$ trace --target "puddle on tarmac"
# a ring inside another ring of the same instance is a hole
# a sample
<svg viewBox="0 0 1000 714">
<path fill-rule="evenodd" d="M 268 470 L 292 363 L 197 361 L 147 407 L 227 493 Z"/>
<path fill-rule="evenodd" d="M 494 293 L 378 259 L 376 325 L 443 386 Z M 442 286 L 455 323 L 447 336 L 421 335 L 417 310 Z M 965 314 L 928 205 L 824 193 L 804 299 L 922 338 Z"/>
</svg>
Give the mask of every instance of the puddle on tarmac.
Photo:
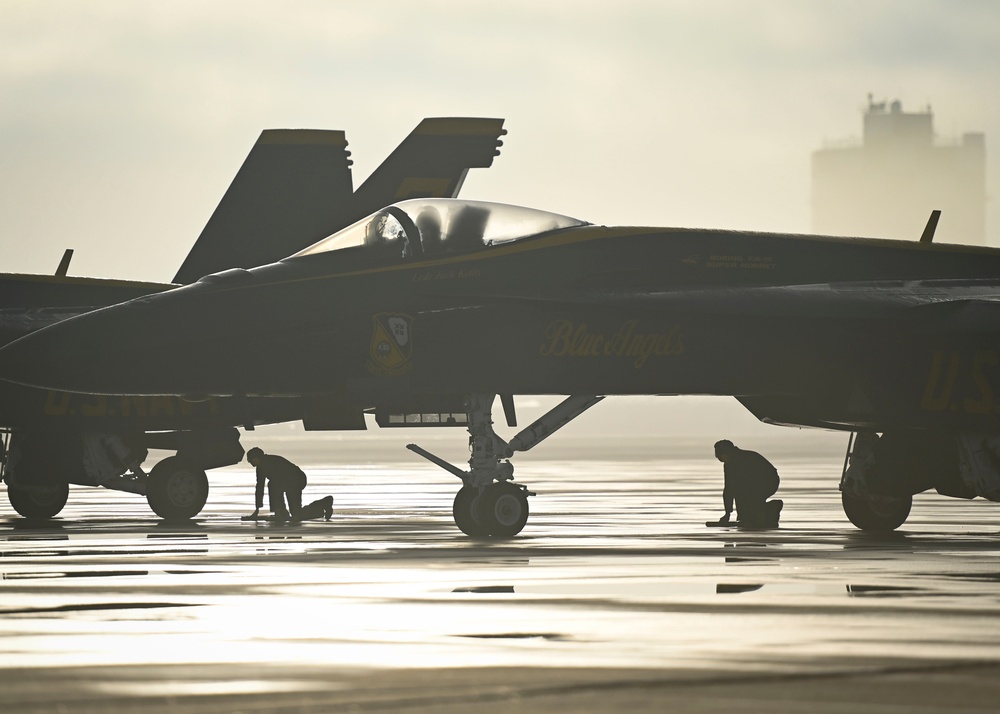
<svg viewBox="0 0 1000 714">
<path fill-rule="evenodd" d="M 117 603 L 100 603 L 65 605 L 50 607 L 42 607 L 0 610 L 0 615 L 28 615 L 102 611 L 125 610 L 139 610 L 192 607 L 197 607 L 197 604 L 189 603 L 142 602 L 121 602 Z"/>
<path fill-rule="evenodd" d="M 716 587 L 716 594 L 736 594 L 756 591 L 764 587 L 763 584 L 751 584 L 747 585 L 739 584 L 718 584 Z"/>
<path fill-rule="evenodd" d="M 483 634 L 471 634 L 457 635 L 460 637 L 478 639 L 516 639 L 520 640 L 539 639 L 549 641 L 569 641 L 574 638 L 556 633 L 485 633 Z"/>
<path fill-rule="evenodd" d="M 99 691 L 112 694 L 146 697 L 208 696 L 260 694 L 279 692 L 314 691 L 324 691 L 345 689 L 347 685 L 326 681 L 304 680 L 250 680 L 228 680 L 222 681 L 162 680 L 135 682 L 103 682 L 93 688 Z"/>
<path fill-rule="evenodd" d="M 518 595 L 596 597 L 630 599 L 641 598 L 664 599 L 688 598 L 715 595 L 749 595 L 754 594 L 769 598 L 780 597 L 900 597 L 942 595 L 950 595 L 950 592 L 915 586 L 903 586 L 859 585 L 830 582 L 722 583 L 698 582 L 642 582 L 630 583 L 620 580 L 608 582 L 571 582 L 529 583 L 517 586 L 516 591 Z M 515 592 L 511 585 L 509 590 L 491 590 L 484 587 L 464 587 L 454 592 Z"/>
</svg>

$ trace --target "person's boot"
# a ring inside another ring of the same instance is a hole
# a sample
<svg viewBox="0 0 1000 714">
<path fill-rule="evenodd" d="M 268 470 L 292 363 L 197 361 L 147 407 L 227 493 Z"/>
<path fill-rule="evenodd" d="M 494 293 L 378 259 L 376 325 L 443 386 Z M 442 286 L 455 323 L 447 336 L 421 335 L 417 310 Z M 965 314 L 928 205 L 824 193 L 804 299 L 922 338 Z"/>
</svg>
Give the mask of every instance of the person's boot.
<svg viewBox="0 0 1000 714">
<path fill-rule="evenodd" d="M 768 527 L 777 528 L 779 523 L 780 515 L 783 505 L 783 501 L 780 499 L 773 499 L 765 504 L 768 517 Z"/>
<path fill-rule="evenodd" d="M 324 511 L 324 517 L 326 521 L 330 521 L 332 516 L 332 509 L 334 500 L 332 496 L 328 496 L 323 499 Z"/>
</svg>

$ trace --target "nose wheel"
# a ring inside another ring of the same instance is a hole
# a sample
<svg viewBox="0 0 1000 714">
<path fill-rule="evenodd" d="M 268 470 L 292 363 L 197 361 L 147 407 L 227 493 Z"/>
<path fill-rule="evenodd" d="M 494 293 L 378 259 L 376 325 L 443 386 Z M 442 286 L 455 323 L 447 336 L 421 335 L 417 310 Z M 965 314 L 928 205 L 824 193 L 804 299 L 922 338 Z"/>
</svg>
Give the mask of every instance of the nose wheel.
<svg viewBox="0 0 1000 714">
<path fill-rule="evenodd" d="M 510 482 L 498 482 L 487 487 L 480 499 L 481 520 L 491 536 L 501 538 L 513 537 L 521 531 L 527 522 L 529 511 L 526 488 Z"/>
<path fill-rule="evenodd" d="M 471 537 L 483 537 L 488 536 L 489 532 L 481 520 L 478 511 L 480 496 L 479 489 L 471 486 L 463 486 L 456 495 L 453 505 L 453 515 L 455 523 L 462 532 Z"/>
<path fill-rule="evenodd" d="M 524 486 L 513 482 L 513 466 L 508 459 L 517 451 L 527 451 L 603 398 L 592 395 L 572 395 L 514 437 L 509 443 L 498 436 L 492 428 L 491 408 L 496 394 L 470 394 L 466 398 L 471 457 L 467 472 L 414 444 L 408 444 L 407 448 L 461 479 L 463 484 L 453 502 L 453 514 L 456 525 L 466 535 L 476 537 L 510 538 L 520 533 L 529 518 L 528 496 L 536 495 Z M 515 426 L 512 395 L 503 400 L 509 426 Z"/>
<path fill-rule="evenodd" d="M 466 396 L 470 450 L 469 471 L 463 470 L 411 443 L 407 448 L 460 478 L 463 484 L 453 503 L 453 516 L 456 524 L 463 533 L 472 537 L 510 538 L 521 532 L 528 519 L 527 497 L 533 494 L 524 487 L 513 483 L 513 465 L 508 461 L 514 449 L 495 433 L 492 427 L 491 410 L 495 394 L 474 394 Z"/>
<path fill-rule="evenodd" d="M 527 522 L 529 514 L 528 493 L 525 487 L 509 482 L 490 483 L 481 493 L 479 488 L 471 486 L 463 486 L 456 495 L 453 506 L 453 515 L 456 524 L 462 532 L 471 537 L 511 538 L 521 532 Z"/>
</svg>

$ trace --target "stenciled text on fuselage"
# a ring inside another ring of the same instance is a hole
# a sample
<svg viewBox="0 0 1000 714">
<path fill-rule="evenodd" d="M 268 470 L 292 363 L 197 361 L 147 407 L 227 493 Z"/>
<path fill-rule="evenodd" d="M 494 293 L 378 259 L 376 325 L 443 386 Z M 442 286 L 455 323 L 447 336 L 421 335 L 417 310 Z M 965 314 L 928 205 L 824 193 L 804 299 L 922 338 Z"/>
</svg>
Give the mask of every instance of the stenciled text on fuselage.
<svg viewBox="0 0 1000 714">
<path fill-rule="evenodd" d="M 665 332 L 644 332 L 638 329 L 638 320 L 629 320 L 613 333 L 593 331 L 586 323 L 561 319 L 550 322 L 545 331 L 545 340 L 540 347 L 540 354 L 544 357 L 632 357 L 636 369 L 642 368 L 651 357 L 666 357 L 677 356 L 683 353 L 683 345 L 679 327 L 675 325 Z"/>
</svg>

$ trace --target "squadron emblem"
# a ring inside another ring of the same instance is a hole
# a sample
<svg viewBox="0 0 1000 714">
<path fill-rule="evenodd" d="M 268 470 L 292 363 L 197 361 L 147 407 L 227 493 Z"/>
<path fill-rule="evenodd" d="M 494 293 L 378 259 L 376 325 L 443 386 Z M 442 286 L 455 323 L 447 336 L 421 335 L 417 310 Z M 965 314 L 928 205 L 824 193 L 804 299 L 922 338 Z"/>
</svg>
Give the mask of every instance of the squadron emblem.
<svg viewBox="0 0 1000 714">
<path fill-rule="evenodd" d="M 366 366 L 370 373 L 381 376 L 395 376 L 403 374 L 411 369 L 410 359 L 412 352 L 412 317 L 404 314 L 380 313 L 373 316 L 374 326 L 369 359 Z"/>
</svg>

